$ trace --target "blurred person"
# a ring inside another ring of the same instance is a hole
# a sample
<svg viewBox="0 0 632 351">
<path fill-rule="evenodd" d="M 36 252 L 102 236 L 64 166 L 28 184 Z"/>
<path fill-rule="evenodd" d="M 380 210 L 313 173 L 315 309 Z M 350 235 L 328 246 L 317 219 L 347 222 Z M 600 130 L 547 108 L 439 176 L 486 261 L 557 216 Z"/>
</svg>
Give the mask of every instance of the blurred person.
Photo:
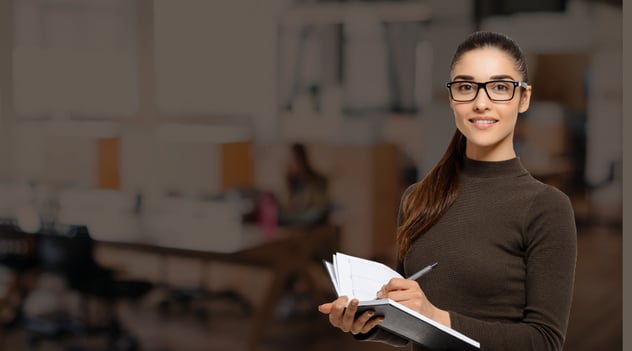
<svg viewBox="0 0 632 351">
<path fill-rule="evenodd" d="M 293 143 L 290 148 L 290 153 L 285 174 L 285 191 L 282 197 L 278 200 L 278 224 L 282 226 L 307 227 L 316 226 L 327 223 L 330 210 L 330 200 L 328 192 L 328 179 L 312 167 L 306 147 L 303 143 Z M 291 275 L 286 283 L 285 292 L 279 304 L 277 311 L 278 316 L 283 319 L 288 319 L 298 312 L 300 301 L 309 297 L 309 293 L 302 292 L 298 283 L 300 277 Z M 273 201 L 269 194 L 268 202 Z"/>
<path fill-rule="evenodd" d="M 285 175 L 285 196 L 281 198 L 279 206 L 279 224 L 290 226 L 312 226 L 326 223 L 330 210 L 330 200 L 328 192 L 328 179 L 312 167 L 307 150 L 304 144 L 298 143 L 294 143 L 291 147 L 291 151 Z"/>
<path fill-rule="evenodd" d="M 539 182 L 523 167 L 515 152 L 513 142 L 515 125 L 519 115 L 528 109 L 533 88 L 527 82 L 527 64 L 521 49 L 512 39 L 500 33 L 476 32 L 467 37 L 457 48 L 450 67 L 449 102 L 455 118 L 456 130 L 442 158 L 424 179 L 410 186 L 402 196 L 397 231 L 398 256 L 396 269 L 405 277 L 433 262 L 440 263 L 433 272 L 415 280 L 396 278 L 389 280 L 375 295 L 379 298 L 389 298 L 479 342 L 482 351 L 521 350 L 562 350 L 565 341 L 574 286 L 577 249 L 576 229 L 573 210 L 568 197 L 556 188 Z M 368 311 L 356 316 L 358 300 L 342 296 L 335 300 L 318 306 L 319 311 L 328 315 L 331 324 L 359 340 L 378 341 L 397 346 L 408 345 L 407 340 L 378 327 L 383 318 Z M 421 345 L 414 345 L 412 350 L 425 350 Z"/>
</svg>

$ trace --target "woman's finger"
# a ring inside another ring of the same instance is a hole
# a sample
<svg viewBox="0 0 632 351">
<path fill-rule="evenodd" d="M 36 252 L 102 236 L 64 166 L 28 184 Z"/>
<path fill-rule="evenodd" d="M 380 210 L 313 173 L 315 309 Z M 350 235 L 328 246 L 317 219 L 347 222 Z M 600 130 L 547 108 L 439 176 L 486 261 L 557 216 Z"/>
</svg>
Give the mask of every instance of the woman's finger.
<svg viewBox="0 0 632 351">
<path fill-rule="evenodd" d="M 333 303 L 325 303 L 318 306 L 318 311 L 324 314 L 330 314 L 332 310 L 333 306 Z"/>
<path fill-rule="evenodd" d="M 394 290 L 396 291 L 391 291 L 386 294 L 383 298 L 388 298 L 397 302 L 412 300 L 421 300 L 421 301 L 425 300 L 424 295 L 420 291 L 412 290 Z"/>
<path fill-rule="evenodd" d="M 342 323 L 342 319 L 345 308 L 345 306 L 348 298 L 343 296 L 339 298 L 331 303 L 331 308 L 329 312 L 329 320 L 332 325 L 336 327 L 340 327 Z"/>
<path fill-rule="evenodd" d="M 419 285 L 416 281 L 407 279 L 399 278 L 393 278 L 389 280 L 389 281 L 385 286 L 384 284 L 383 290 L 388 291 L 399 290 L 418 289 Z"/>
<path fill-rule="evenodd" d="M 372 329 L 375 327 L 384 320 L 384 317 L 382 316 L 377 316 L 372 318 L 366 323 L 365 323 L 361 331 L 363 334 L 367 333 Z"/>
<path fill-rule="evenodd" d="M 353 326 L 357 309 L 358 303 L 359 303 L 358 299 L 353 298 L 346 308 L 342 319 L 342 324 L 341 329 L 345 332 L 350 332 Z"/>
<path fill-rule="evenodd" d="M 354 322 L 351 330 L 352 334 L 364 333 L 363 331 L 368 321 L 374 316 L 375 312 L 372 310 L 368 310 L 363 313 L 357 318 L 356 318 Z"/>
</svg>

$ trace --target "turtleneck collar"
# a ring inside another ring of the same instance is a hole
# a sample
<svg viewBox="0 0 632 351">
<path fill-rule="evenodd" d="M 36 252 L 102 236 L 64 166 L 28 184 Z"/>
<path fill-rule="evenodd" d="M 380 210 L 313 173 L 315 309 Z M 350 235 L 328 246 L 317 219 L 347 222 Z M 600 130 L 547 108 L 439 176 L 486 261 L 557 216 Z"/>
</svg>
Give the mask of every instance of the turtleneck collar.
<svg viewBox="0 0 632 351">
<path fill-rule="evenodd" d="M 516 157 L 508 160 L 500 161 L 481 161 L 470 159 L 465 156 L 462 172 L 463 175 L 475 178 L 493 178 L 512 177 L 516 177 L 527 174 L 529 172 L 523 167 L 519 157 Z"/>
</svg>

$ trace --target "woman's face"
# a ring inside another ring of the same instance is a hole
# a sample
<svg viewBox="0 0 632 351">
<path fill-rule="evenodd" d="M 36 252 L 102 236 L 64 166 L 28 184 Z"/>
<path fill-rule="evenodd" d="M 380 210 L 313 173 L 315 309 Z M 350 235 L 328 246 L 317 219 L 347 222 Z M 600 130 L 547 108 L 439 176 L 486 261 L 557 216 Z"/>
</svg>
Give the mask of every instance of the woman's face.
<svg viewBox="0 0 632 351">
<path fill-rule="evenodd" d="M 450 99 L 450 106 L 453 111 L 457 128 L 467 138 L 466 154 L 468 158 L 485 161 L 499 161 L 516 157 L 513 145 L 513 136 L 518 114 L 528 109 L 531 92 L 531 85 L 526 89 L 517 88 L 513 97 L 510 101 L 491 101 L 482 87 L 474 100 L 469 102 L 457 102 Z M 522 74 L 516 69 L 515 60 L 508 54 L 497 48 L 484 48 L 473 50 L 463 54 L 453 67 L 451 74 L 451 81 L 465 80 L 479 82 L 486 82 L 492 80 L 498 80 L 523 81 Z"/>
</svg>

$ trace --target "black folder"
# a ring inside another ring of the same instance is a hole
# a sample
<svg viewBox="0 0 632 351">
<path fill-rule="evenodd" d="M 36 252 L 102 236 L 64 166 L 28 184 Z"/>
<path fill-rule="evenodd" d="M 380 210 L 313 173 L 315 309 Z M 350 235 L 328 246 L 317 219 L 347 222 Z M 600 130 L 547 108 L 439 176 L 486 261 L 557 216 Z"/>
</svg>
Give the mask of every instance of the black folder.
<svg viewBox="0 0 632 351">
<path fill-rule="evenodd" d="M 480 344 L 476 341 L 456 331 L 430 319 L 390 299 L 381 299 L 377 300 L 360 301 L 358 308 L 358 314 L 368 310 L 374 310 L 376 316 L 384 316 L 384 319 L 378 326 L 388 331 L 432 350 L 441 351 L 471 351 L 480 350 Z"/>
</svg>

